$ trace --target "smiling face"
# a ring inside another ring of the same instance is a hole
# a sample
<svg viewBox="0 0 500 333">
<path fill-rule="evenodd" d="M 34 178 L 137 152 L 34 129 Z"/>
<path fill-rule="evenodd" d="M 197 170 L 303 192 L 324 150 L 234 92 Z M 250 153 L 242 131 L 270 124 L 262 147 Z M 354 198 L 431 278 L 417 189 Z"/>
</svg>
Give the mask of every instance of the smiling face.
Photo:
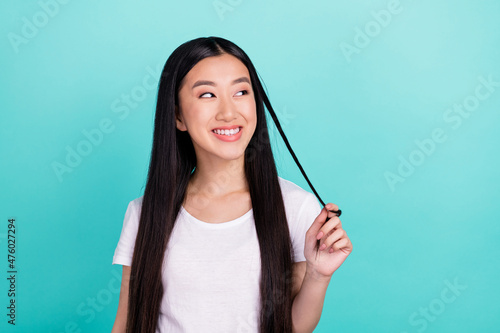
<svg viewBox="0 0 500 333">
<path fill-rule="evenodd" d="M 207 57 L 198 62 L 188 73 L 181 82 L 178 96 L 179 104 L 177 108 L 176 126 L 181 131 L 187 131 L 191 137 L 198 161 L 209 161 L 215 158 L 229 160 L 243 158 L 244 152 L 254 133 L 257 121 L 255 99 L 248 70 L 240 60 L 230 54 L 223 54 L 219 56 Z M 237 133 L 233 135 L 233 130 L 226 134 L 231 135 L 218 134 L 214 133 L 213 129 L 234 129 Z"/>
</svg>

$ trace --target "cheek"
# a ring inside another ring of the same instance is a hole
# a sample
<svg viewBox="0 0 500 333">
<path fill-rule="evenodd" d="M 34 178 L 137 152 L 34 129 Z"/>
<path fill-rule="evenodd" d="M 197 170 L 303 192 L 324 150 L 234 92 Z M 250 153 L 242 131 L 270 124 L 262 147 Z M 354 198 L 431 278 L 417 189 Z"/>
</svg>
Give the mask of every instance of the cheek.
<svg viewBox="0 0 500 333">
<path fill-rule="evenodd" d="M 195 105 L 189 105 L 191 106 L 187 107 L 183 110 L 184 112 L 184 117 L 186 121 L 186 122 L 194 124 L 200 121 L 200 119 L 204 113 L 203 110 Z"/>
<path fill-rule="evenodd" d="M 248 122 L 251 123 L 255 123 L 256 125 L 257 120 L 256 107 L 255 102 L 251 103 L 250 102 L 247 106 L 246 104 L 245 112 L 245 116 Z"/>
<path fill-rule="evenodd" d="M 210 120 L 208 116 L 207 110 L 196 109 L 192 109 L 187 117 L 189 117 L 187 120 L 189 128 L 192 132 L 201 133 L 202 133 L 209 130 L 208 124 L 210 123 Z"/>
</svg>

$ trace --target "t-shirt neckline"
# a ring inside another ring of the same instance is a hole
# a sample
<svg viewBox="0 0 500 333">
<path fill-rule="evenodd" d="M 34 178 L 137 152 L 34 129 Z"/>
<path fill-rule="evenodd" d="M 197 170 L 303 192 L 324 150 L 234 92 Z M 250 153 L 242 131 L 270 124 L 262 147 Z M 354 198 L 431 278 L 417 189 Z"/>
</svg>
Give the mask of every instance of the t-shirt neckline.
<svg viewBox="0 0 500 333">
<path fill-rule="evenodd" d="M 188 219 L 190 221 L 202 227 L 209 228 L 225 228 L 235 226 L 240 224 L 248 220 L 248 218 L 253 212 L 253 208 L 252 208 L 244 214 L 241 216 L 233 220 L 219 223 L 213 223 L 207 222 L 200 220 L 193 216 L 185 209 L 183 205 L 181 205 L 181 211 Z"/>
</svg>

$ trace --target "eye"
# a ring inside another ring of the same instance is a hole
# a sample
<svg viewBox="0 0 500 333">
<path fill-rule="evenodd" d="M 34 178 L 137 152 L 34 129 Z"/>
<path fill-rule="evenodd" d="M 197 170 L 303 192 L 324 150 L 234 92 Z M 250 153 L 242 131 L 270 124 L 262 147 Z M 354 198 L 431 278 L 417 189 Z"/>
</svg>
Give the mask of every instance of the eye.
<svg viewBox="0 0 500 333">
<path fill-rule="evenodd" d="M 203 98 L 201 97 L 207 94 L 209 94 L 213 95 L 213 94 L 209 92 L 206 92 L 204 93 L 198 97 Z"/>
<path fill-rule="evenodd" d="M 243 90 L 237 93 L 244 92 L 244 95 L 248 94 L 248 91 L 247 90 Z M 240 94 L 240 96 L 241 96 L 241 95 Z"/>
</svg>

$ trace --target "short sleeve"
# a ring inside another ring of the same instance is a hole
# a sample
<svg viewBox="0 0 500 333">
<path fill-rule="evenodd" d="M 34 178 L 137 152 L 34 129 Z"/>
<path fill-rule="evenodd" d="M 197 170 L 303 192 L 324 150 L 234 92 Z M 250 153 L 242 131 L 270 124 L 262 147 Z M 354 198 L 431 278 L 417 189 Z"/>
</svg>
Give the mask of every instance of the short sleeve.
<svg viewBox="0 0 500 333">
<path fill-rule="evenodd" d="M 139 217 L 138 210 L 136 206 L 136 201 L 132 200 L 134 201 L 129 202 L 128 206 L 126 210 L 122 228 L 119 240 L 116 248 L 114 254 L 112 264 L 119 264 L 129 266 L 131 266 L 136 237 L 138 229 L 139 221 Z"/>
<path fill-rule="evenodd" d="M 304 254 L 305 241 L 306 233 L 310 227 L 313 223 L 315 219 L 320 213 L 322 209 L 315 196 L 311 193 L 307 192 L 296 217 L 291 217 L 295 219 L 293 224 L 294 228 L 290 231 L 294 234 L 292 234 L 292 239 L 294 255 L 294 262 L 306 261 Z"/>
</svg>

